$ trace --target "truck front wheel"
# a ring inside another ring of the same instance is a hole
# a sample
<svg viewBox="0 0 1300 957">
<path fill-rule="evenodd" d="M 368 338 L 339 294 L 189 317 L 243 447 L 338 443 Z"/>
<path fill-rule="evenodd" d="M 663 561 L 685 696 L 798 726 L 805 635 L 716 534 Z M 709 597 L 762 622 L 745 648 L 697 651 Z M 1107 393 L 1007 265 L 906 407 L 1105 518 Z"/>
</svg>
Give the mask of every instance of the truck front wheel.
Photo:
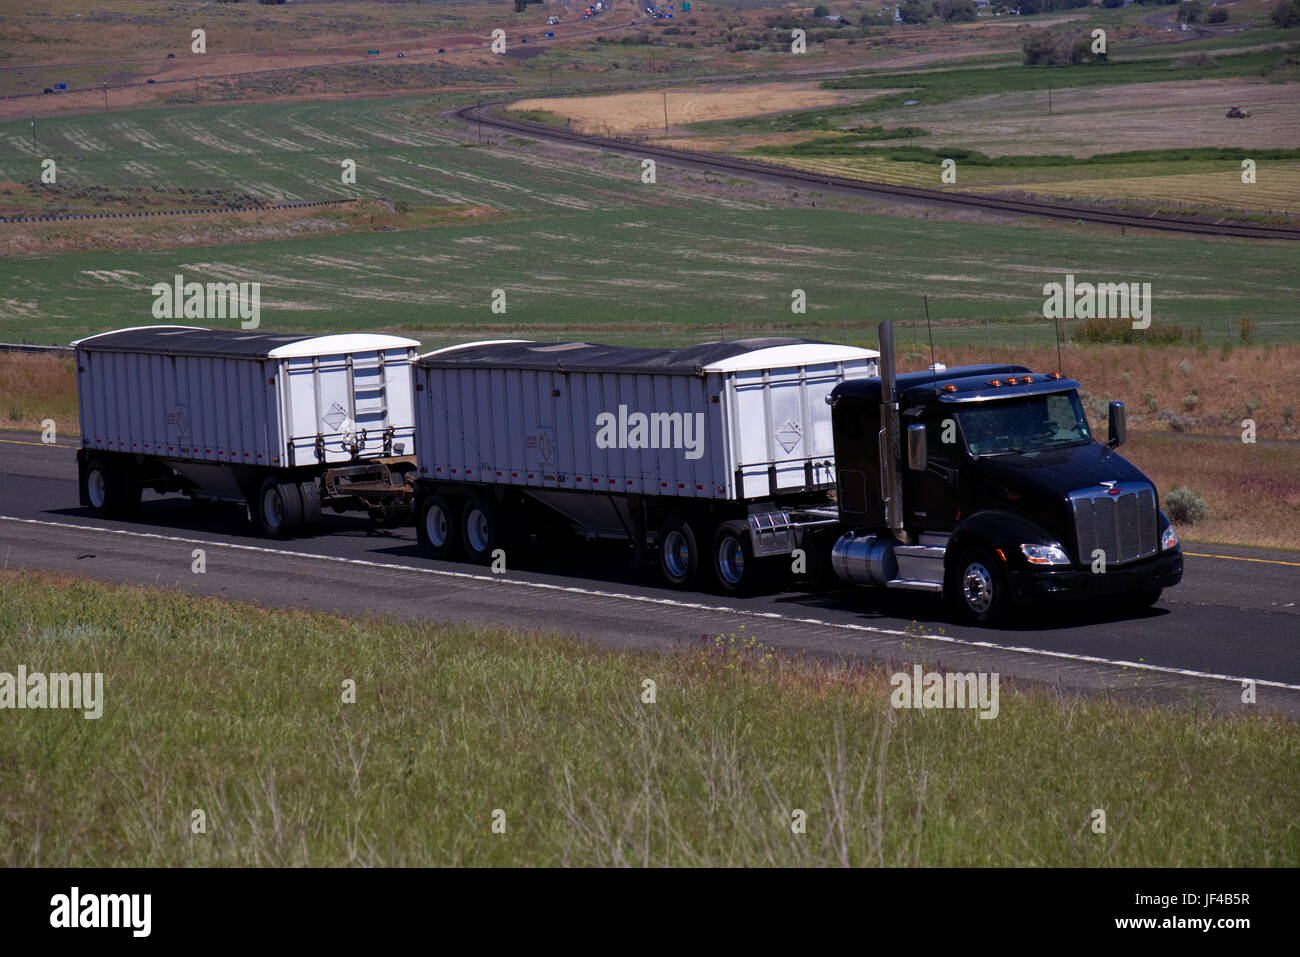
<svg viewBox="0 0 1300 957">
<path fill-rule="evenodd" d="M 1008 592 L 1006 575 L 996 557 L 988 550 L 981 548 L 971 548 L 963 551 L 952 571 L 950 582 L 951 598 L 960 618 L 971 625 L 992 626 L 1003 618 L 1007 610 Z"/>
<path fill-rule="evenodd" d="M 430 494 L 420 504 L 416 524 L 417 538 L 435 559 L 443 560 L 453 557 L 457 544 L 457 516 L 451 505 L 442 495 Z"/>
<path fill-rule="evenodd" d="M 700 549 L 695 531 L 691 524 L 677 515 L 670 515 L 664 521 L 658 533 L 656 544 L 657 563 L 661 573 L 668 584 L 675 588 L 687 588 L 697 579 L 701 565 Z"/>
</svg>

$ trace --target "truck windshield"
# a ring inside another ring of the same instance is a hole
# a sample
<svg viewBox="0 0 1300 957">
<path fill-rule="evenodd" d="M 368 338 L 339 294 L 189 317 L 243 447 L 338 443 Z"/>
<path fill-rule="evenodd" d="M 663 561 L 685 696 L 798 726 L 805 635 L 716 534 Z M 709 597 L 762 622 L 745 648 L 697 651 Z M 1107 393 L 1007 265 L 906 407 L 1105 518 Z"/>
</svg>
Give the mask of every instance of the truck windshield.
<svg viewBox="0 0 1300 957">
<path fill-rule="evenodd" d="M 986 455 L 1031 452 L 1091 442 L 1091 435 L 1078 395 L 1073 391 L 1020 398 L 964 408 L 955 414 L 967 446 L 973 455 Z"/>
</svg>

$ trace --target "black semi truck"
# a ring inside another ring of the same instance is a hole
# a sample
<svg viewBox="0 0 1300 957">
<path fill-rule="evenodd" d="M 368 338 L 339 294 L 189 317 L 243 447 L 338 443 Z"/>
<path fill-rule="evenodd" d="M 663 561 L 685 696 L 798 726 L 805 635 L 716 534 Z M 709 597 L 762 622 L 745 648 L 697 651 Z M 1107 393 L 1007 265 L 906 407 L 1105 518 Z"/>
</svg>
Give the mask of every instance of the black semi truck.
<svg viewBox="0 0 1300 957">
<path fill-rule="evenodd" d="M 1014 605 L 1041 600 L 1102 597 L 1135 608 L 1147 607 L 1182 578 L 1182 560 L 1177 533 L 1160 508 L 1155 484 L 1114 450 L 1126 440 L 1124 403 L 1110 402 L 1107 442 L 1098 442 L 1091 431 L 1074 380 L 1013 365 L 981 365 L 895 375 L 891 324 L 880 324 L 880 376 L 841 382 L 830 395 L 837 474 L 836 525 L 810 528 L 808 547 L 830 550 L 830 564 L 839 579 L 857 584 L 928 591 L 946 596 L 965 621 L 993 625 Z"/>
</svg>

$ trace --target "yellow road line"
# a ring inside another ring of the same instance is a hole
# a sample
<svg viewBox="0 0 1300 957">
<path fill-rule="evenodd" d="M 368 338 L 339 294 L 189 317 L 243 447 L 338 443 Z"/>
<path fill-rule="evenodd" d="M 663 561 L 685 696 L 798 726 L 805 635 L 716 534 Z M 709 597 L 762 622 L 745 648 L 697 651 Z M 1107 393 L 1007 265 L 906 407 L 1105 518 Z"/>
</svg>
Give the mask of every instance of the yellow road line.
<svg viewBox="0 0 1300 957">
<path fill-rule="evenodd" d="M 1300 567 L 1300 562 L 1290 562 L 1278 560 L 1272 560 L 1215 554 L 1184 552 L 1182 554 L 1195 557 L 1206 557 L 1230 560 L 1264 563 Z"/>
<path fill-rule="evenodd" d="M 0 443 L 15 444 L 53 448 L 59 448 L 72 449 L 77 448 L 72 446 L 66 446 L 49 443 L 0 439 Z"/>
</svg>

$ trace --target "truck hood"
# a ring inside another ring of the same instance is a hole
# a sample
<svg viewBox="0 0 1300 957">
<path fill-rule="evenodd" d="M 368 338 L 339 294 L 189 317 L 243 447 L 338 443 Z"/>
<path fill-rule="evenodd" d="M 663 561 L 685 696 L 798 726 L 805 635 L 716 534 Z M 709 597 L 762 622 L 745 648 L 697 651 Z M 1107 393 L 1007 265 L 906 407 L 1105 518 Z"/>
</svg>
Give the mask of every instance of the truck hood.
<svg viewBox="0 0 1300 957">
<path fill-rule="evenodd" d="M 1099 443 L 1046 451 L 989 456 L 979 459 L 976 467 L 989 482 L 1004 486 L 1007 490 L 1045 499 L 1062 500 L 1069 492 L 1095 486 L 1103 481 L 1150 482 L 1143 473 L 1121 455 Z"/>
</svg>

